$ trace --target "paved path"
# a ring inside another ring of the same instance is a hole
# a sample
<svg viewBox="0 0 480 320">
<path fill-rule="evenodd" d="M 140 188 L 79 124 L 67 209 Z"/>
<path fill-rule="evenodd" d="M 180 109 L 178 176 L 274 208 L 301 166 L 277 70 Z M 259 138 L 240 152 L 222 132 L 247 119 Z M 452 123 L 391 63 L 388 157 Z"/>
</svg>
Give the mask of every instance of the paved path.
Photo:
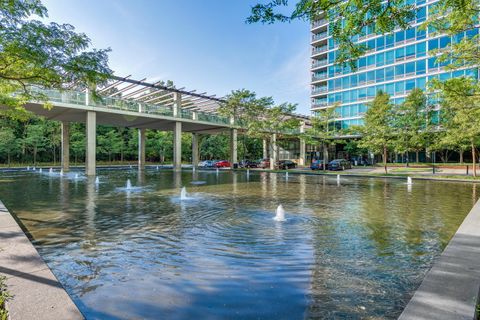
<svg viewBox="0 0 480 320">
<path fill-rule="evenodd" d="M 49 320 L 54 319 L 71 320 L 83 319 L 82 315 L 67 293 L 41 258 L 36 250 L 4 205 L 0 201 L 0 275 L 7 276 L 7 290 L 15 297 L 6 304 L 11 320 Z"/>
<path fill-rule="evenodd" d="M 442 254 L 425 277 L 421 285 L 398 320 L 454 320 L 458 319 L 473 320 L 480 290 L 480 200 L 473 208 L 466 218 Z"/>
</svg>

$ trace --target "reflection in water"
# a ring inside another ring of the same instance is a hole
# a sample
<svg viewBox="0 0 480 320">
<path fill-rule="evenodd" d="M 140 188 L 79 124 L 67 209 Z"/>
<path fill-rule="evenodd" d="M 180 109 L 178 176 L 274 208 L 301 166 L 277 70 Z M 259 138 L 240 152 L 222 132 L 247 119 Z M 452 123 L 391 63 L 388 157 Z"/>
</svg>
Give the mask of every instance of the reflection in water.
<svg viewBox="0 0 480 320">
<path fill-rule="evenodd" d="M 435 257 L 439 255 L 477 198 L 476 186 L 470 184 L 418 181 L 408 190 L 404 181 L 372 179 L 343 178 L 339 187 L 335 177 L 291 175 L 286 183 L 283 174 L 226 172 L 217 175 L 215 171 L 177 172 L 153 169 L 142 172 L 128 171 L 100 171 L 101 184 L 99 189 L 92 177 L 72 183 L 58 176 L 38 175 L 31 171 L 14 173 L 15 177 L 0 184 L 0 197 L 30 231 L 41 254 L 88 319 L 111 319 L 115 318 L 234 319 L 257 318 L 267 319 L 326 318 L 397 318 Z M 276 207 L 281 203 L 289 210 L 287 220 L 281 223 L 273 221 Z M 118 192 L 116 188 L 124 185 L 129 178 L 143 188 L 137 192 Z M 179 201 L 179 190 L 188 184 L 191 201 Z M 192 181 L 206 182 L 192 185 Z"/>
</svg>

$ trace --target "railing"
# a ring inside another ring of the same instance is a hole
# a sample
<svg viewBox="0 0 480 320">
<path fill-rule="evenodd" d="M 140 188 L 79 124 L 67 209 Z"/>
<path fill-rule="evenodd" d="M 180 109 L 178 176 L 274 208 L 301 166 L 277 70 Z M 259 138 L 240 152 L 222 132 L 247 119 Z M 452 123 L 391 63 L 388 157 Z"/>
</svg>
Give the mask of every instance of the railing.
<svg viewBox="0 0 480 320">
<path fill-rule="evenodd" d="M 312 94 L 315 94 L 327 92 L 328 90 L 327 86 L 322 86 L 324 87 L 316 87 L 316 88 L 312 90 Z"/>
<path fill-rule="evenodd" d="M 324 45 L 320 47 L 316 47 L 312 48 L 312 54 L 316 54 L 326 52 L 328 50 L 328 46 L 326 45 Z"/>
<path fill-rule="evenodd" d="M 314 22 L 313 21 L 312 28 L 316 28 L 317 27 L 328 23 L 328 20 L 326 19 L 322 19 L 318 20 Z"/>
<path fill-rule="evenodd" d="M 313 34 L 312 37 L 312 41 L 315 41 L 327 38 L 328 34 L 328 33 L 329 32 L 325 31 L 317 34 Z"/>
<path fill-rule="evenodd" d="M 327 73 L 322 73 L 324 74 L 314 74 L 312 77 L 312 79 L 313 81 L 325 79 L 329 76 L 328 75 Z"/>
<path fill-rule="evenodd" d="M 36 88 L 31 90 L 44 95 L 52 102 L 63 103 L 94 107 L 99 107 L 109 109 L 120 110 L 172 117 L 174 116 L 173 108 L 170 106 L 150 104 L 129 100 L 112 97 L 101 96 L 96 99 L 91 99 L 87 106 L 87 97 L 86 93 L 73 91 L 62 91 L 46 89 L 40 89 Z M 196 120 L 218 124 L 227 125 L 231 124 L 229 118 L 209 113 L 201 112 L 197 112 L 197 116 Z M 184 119 L 193 119 L 193 111 L 182 109 L 178 117 Z"/>
<path fill-rule="evenodd" d="M 326 59 L 322 60 L 317 60 L 312 64 L 312 68 L 314 68 L 324 66 L 328 64 L 328 60 Z"/>
</svg>

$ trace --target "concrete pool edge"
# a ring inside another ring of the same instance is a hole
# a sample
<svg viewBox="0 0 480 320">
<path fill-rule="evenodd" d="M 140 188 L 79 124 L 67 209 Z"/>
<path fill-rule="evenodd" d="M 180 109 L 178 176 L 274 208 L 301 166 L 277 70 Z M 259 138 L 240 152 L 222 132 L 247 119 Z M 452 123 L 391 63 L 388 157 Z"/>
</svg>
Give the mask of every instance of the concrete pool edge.
<svg viewBox="0 0 480 320">
<path fill-rule="evenodd" d="M 416 291 L 400 316 L 398 320 L 407 320 L 414 319 L 418 320 L 427 319 L 445 320 L 456 319 L 476 319 L 476 307 L 479 301 L 480 277 L 480 199 L 470 211 L 443 252 L 425 276 L 420 286 Z"/>
<path fill-rule="evenodd" d="M 68 294 L 38 253 L 20 226 L 0 200 L 0 274 L 6 277 L 7 290 L 14 297 L 6 305 L 11 320 L 22 319 L 35 319 L 39 320 L 56 319 L 67 319 L 72 320 L 85 319 Z"/>
</svg>

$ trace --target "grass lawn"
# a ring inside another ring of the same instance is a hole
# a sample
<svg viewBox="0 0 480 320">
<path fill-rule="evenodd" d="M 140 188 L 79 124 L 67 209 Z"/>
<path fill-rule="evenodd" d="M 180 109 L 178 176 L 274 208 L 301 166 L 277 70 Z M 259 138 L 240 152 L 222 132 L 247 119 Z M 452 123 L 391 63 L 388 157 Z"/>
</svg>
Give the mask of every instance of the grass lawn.
<svg viewBox="0 0 480 320">
<path fill-rule="evenodd" d="M 6 279 L 4 276 L 0 276 L 0 320 L 7 320 L 8 318 L 8 312 L 5 305 L 6 301 L 10 299 L 11 297 L 6 288 Z"/>
</svg>

